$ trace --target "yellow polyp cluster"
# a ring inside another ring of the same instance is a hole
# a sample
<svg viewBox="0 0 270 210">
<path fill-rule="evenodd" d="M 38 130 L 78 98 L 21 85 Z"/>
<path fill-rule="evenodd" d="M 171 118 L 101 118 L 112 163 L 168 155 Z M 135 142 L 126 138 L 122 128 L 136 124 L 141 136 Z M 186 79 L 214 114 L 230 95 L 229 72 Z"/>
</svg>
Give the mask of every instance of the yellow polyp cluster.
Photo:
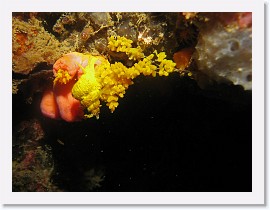
<svg viewBox="0 0 270 210">
<path fill-rule="evenodd" d="M 107 104 L 106 104 L 109 108 L 111 111 L 112 112 L 114 112 L 115 108 L 120 104 L 116 101 L 118 101 L 118 97 L 116 96 L 112 96 L 114 95 L 110 96 L 107 98 Z"/>
<path fill-rule="evenodd" d="M 176 64 L 177 63 L 175 63 L 171 60 L 164 59 L 166 58 L 166 56 L 165 52 L 156 53 L 158 52 L 155 49 L 154 53 L 155 53 L 157 57 L 156 61 L 160 63 L 158 67 L 159 67 L 159 71 L 158 72 L 159 76 L 168 76 L 169 74 L 170 73 L 174 71 Z"/>
<path fill-rule="evenodd" d="M 127 51 L 125 52 L 128 56 L 130 60 L 138 60 L 144 57 L 144 55 L 140 46 L 136 47 L 138 48 L 131 48 L 127 49 Z"/>
<path fill-rule="evenodd" d="M 66 84 L 71 78 L 71 77 L 68 72 L 61 69 L 59 69 L 56 73 L 54 81 L 54 84 L 58 83 L 57 82 L 61 84 Z"/>
<path fill-rule="evenodd" d="M 126 90 L 129 86 L 129 85 L 133 84 L 132 80 L 128 78 L 126 73 L 128 68 L 121 63 L 119 62 L 114 63 L 116 64 L 110 64 L 109 62 L 105 62 L 100 65 L 96 67 L 97 77 L 100 79 L 98 79 L 102 85 L 101 96 L 100 95 L 101 100 L 106 102 L 106 104 L 113 113 L 119 104 L 118 101 L 118 97 L 123 98 Z"/>
<path fill-rule="evenodd" d="M 109 38 L 108 47 L 111 51 L 118 52 L 123 52 L 127 54 L 130 60 L 139 60 L 143 58 L 144 56 L 144 55 L 140 46 L 138 46 L 135 48 L 132 47 L 132 45 L 133 41 L 128 39 L 124 37 L 116 36 L 112 36 Z"/>
<path fill-rule="evenodd" d="M 120 62 L 115 62 L 114 64 L 110 64 L 108 60 L 100 56 L 95 56 L 89 55 L 88 65 L 85 68 L 79 65 L 83 71 L 83 75 L 78 80 L 73 87 L 72 92 L 73 96 L 84 106 L 89 114 L 85 114 L 85 117 L 90 118 L 94 116 L 98 118 L 100 113 L 101 101 L 105 102 L 112 114 L 119 105 L 119 97 L 123 98 L 129 86 L 133 84 L 133 79 L 140 75 L 156 77 L 157 73 L 160 76 L 167 76 L 174 71 L 175 64 L 173 61 L 165 59 L 167 55 L 163 52 L 159 53 L 155 52 L 146 57 L 144 56 L 136 63 L 131 67 L 127 67 Z M 109 48 L 114 51 L 128 52 L 128 51 L 135 48 L 131 48 L 132 41 L 127 39 L 124 37 L 111 37 L 109 43 Z"/>
<path fill-rule="evenodd" d="M 119 52 L 123 52 L 128 51 L 126 50 L 132 47 L 132 45 L 133 41 L 128 39 L 124 37 L 117 36 L 115 37 L 116 36 L 112 36 L 109 38 L 108 47 L 109 49 L 113 51 Z"/>
<path fill-rule="evenodd" d="M 151 76 L 155 77 L 156 75 L 157 66 L 153 64 L 153 60 L 154 54 L 150 54 L 150 55 L 146 57 L 142 60 L 135 64 L 134 65 L 134 66 L 129 69 L 130 73 L 130 76 L 132 79 L 141 74 L 143 74 L 145 76 L 153 75 Z"/>
</svg>

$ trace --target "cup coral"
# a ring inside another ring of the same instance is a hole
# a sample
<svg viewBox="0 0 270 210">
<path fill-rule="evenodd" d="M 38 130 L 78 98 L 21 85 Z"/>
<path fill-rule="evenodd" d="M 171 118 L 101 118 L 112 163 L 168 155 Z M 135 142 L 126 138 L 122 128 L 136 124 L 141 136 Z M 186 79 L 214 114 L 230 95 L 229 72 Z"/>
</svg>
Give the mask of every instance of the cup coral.
<svg viewBox="0 0 270 210">
<path fill-rule="evenodd" d="M 61 118 L 67 121 L 73 121 L 78 120 L 84 117 L 89 118 L 94 117 L 99 118 L 101 103 L 104 102 L 113 113 L 119 104 L 119 97 L 123 98 L 125 93 L 129 86 L 133 84 L 132 80 L 141 74 L 148 76 L 156 77 L 157 73 L 160 76 L 168 76 L 172 71 L 173 73 L 176 64 L 171 60 L 167 60 L 164 52 L 157 53 L 156 51 L 148 56 L 144 56 L 144 55 L 139 47 L 135 48 L 131 47 L 132 41 L 124 37 L 110 37 L 108 46 L 111 51 L 124 52 L 129 56 L 129 59 L 140 60 L 129 68 L 118 62 L 111 64 L 108 60 L 101 56 L 94 56 L 90 54 L 84 54 L 75 52 L 65 55 L 56 62 L 53 69 L 55 77 L 54 82 L 54 89 L 53 91 Z M 54 115 L 42 111 L 47 117 L 53 117 Z M 45 104 L 47 96 L 44 94 L 44 104 Z M 87 113 L 83 114 L 83 109 Z"/>
</svg>

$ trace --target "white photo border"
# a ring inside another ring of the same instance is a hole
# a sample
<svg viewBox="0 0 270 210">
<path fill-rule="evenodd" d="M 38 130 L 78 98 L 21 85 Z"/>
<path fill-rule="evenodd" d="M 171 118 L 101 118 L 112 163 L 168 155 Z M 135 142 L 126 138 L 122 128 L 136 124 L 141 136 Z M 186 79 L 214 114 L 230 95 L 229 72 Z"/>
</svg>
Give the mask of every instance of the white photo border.
<svg viewBox="0 0 270 210">
<path fill-rule="evenodd" d="M 87 0 L 74 1 L 50 0 L 43 1 L 29 0 L 11 0 L 7 1 L 3 1 L 1 11 L 1 37 L 3 42 L 1 52 L 1 81 L 0 83 L 1 97 L 5 102 L 1 102 L 2 117 L 1 130 L 3 139 L 0 153 L 2 155 L 0 159 L 1 169 L 1 188 L 2 198 L 1 202 L 4 204 L 264 204 L 264 150 L 264 109 L 264 2 L 260 0 L 253 1 L 241 0 L 232 1 L 224 0 L 212 1 L 214 0 L 168 0 L 159 2 L 150 0 L 138 0 L 133 2 L 125 0 L 101 0 L 94 2 Z M 11 41 L 12 33 L 12 12 L 65 12 L 69 11 L 78 12 L 117 12 L 193 12 L 252 12 L 252 100 L 252 192 L 142 192 L 52 192 L 12 192 L 12 94 L 11 90 L 12 78 L 12 45 Z"/>
</svg>

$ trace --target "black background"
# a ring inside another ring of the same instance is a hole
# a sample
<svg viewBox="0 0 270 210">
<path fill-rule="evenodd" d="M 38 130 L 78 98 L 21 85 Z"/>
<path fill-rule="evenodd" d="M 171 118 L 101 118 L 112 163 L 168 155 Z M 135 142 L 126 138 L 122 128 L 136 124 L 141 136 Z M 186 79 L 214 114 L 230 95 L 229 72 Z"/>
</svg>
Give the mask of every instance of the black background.
<svg viewBox="0 0 270 210">
<path fill-rule="evenodd" d="M 205 89 L 199 88 L 194 80 L 187 77 L 180 77 L 176 72 L 167 77 L 158 77 L 154 78 L 138 77 L 133 85 L 129 87 L 124 98 L 119 100 L 119 107 L 112 114 L 104 104 L 101 109 L 100 119 L 91 118 L 80 122 L 70 123 L 48 119 L 42 116 L 39 109 L 40 98 L 39 96 L 31 106 L 21 106 L 17 98 L 13 98 L 13 121 L 19 121 L 21 116 L 38 117 L 46 134 L 44 142 L 52 147 L 53 156 L 55 163 L 55 173 L 52 181 L 64 191 L 88 191 L 83 174 L 92 168 L 103 171 L 104 179 L 99 188 L 94 189 L 94 191 L 114 192 L 118 191 L 127 192 L 239 192 L 252 191 L 252 103 L 251 91 L 245 91 L 239 86 L 220 84 L 214 84 Z M 63 141 L 64 145 L 58 144 L 57 139 Z"/>
</svg>

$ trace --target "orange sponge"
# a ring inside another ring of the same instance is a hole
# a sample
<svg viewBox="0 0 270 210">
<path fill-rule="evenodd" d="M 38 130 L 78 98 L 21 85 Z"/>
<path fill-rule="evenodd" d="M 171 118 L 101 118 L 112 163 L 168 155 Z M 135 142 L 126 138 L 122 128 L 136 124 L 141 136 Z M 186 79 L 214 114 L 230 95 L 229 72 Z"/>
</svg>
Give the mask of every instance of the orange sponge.
<svg viewBox="0 0 270 210">
<path fill-rule="evenodd" d="M 43 94 L 43 95 L 40 106 L 41 111 L 43 115 L 50 118 L 57 119 L 59 118 L 59 112 L 58 108 L 54 94 L 55 93 L 51 90 L 46 90 Z"/>
</svg>

